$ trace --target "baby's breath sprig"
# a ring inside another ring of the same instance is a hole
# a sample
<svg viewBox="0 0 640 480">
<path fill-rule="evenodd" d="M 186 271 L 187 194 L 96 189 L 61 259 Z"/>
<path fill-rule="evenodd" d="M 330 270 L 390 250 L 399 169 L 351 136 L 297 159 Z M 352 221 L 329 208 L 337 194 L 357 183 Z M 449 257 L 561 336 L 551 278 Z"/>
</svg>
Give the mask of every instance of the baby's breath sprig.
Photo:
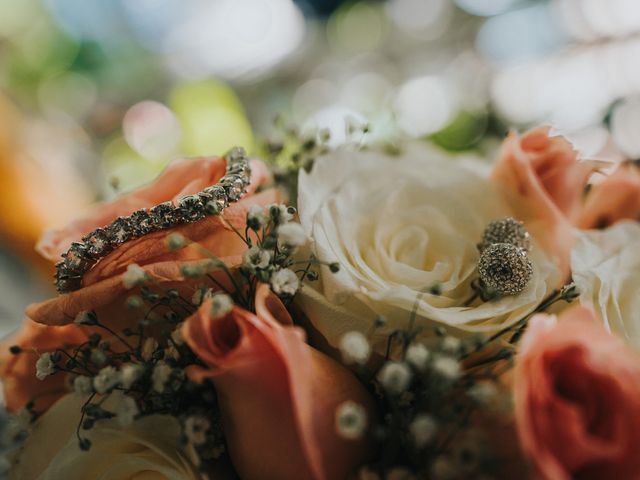
<svg viewBox="0 0 640 480">
<path fill-rule="evenodd" d="M 273 123 L 273 134 L 261 142 L 261 149 L 262 157 L 272 166 L 276 182 L 289 192 L 291 199 L 297 198 L 298 174 L 300 170 L 310 171 L 313 167 L 314 163 L 317 158 L 330 152 L 332 148 L 331 141 L 331 133 L 327 128 L 301 130 L 296 126 L 287 125 L 282 116 L 275 116 Z M 366 148 L 371 128 L 369 123 L 360 121 L 352 117 L 346 117 L 345 122 L 344 143 L 359 149 Z"/>
<path fill-rule="evenodd" d="M 574 284 L 569 284 L 550 295 L 532 312 L 513 324 L 488 337 L 476 335 L 458 338 L 441 326 L 435 327 L 432 335 L 414 326 L 421 297 L 426 293 L 439 294 L 438 285 L 429 286 L 418 293 L 406 327 L 392 331 L 387 337 L 386 357 L 372 360 L 369 340 L 386 322 L 383 318 L 375 321 L 367 335 L 357 332 L 350 332 L 344 335 L 339 343 L 344 363 L 352 366 L 365 384 L 369 384 L 379 403 L 382 420 L 364 427 L 357 422 L 355 411 L 336 411 L 337 432 L 347 438 L 358 428 L 379 444 L 380 454 L 376 463 L 366 466 L 361 473 L 361 478 L 388 478 L 399 471 L 405 472 L 408 478 L 472 478 L 477 475 L 497 472 L 503 452 L 491 451 L 490 432 L 482 426 L 491 423 L 482 420 L 510 413 L 512 398 L 509 390 L 501 384 L 501 375 L 514 366 L 514 349 L 534 313 L 546 311 L 558 301 L 572 302 L 578 294 Z"/>
</svg>

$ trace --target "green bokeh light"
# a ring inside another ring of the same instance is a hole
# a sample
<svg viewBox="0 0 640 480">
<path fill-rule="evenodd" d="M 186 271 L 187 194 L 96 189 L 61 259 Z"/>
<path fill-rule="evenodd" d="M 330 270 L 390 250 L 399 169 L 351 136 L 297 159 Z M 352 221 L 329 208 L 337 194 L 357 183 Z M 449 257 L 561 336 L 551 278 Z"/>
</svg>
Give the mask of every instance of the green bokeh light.
<svg viewBox="0 0 640 480">
<path fill-rule="evenodd" d="M 177 116 L 183 132 L 182 151 L 188 156 L 197 156 L 221 154 L 236 145 L 245 147 L 249 151 L 253 149 L 254 138 L 251 126 L 244 112 L 242 105 L 232 89 L 220 81 L 214 80 L 207 80 L 177 86 L 172 92 L 169 98 L 169 105 Z"/>
</svg>

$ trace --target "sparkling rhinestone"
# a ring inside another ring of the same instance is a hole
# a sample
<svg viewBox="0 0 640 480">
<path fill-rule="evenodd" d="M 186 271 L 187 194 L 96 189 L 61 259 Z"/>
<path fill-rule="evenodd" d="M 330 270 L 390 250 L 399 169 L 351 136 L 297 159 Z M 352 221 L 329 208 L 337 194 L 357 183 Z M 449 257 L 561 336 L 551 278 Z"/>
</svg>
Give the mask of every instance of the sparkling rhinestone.
<svg viewBox="0 0 640 480">
<path fill-rule="evenodd" d="M 125 242 L 131 238 L 133 233 L 131 225 L 128 217 L 119 217 L 110 224 L 110 225 L 106 227 L 106 231 L 110 242 L 115 245 L 119 245 Z"/>
<path fill-rule="evenodd" d="M 511 217 L 506 217 L 492 222 L 485 229 L 479 249 L 482 251 L 489 246 L 496 243 L 507 243 L 523 249 L 530 252 L 531 244 L 530 236 L 523 223 Z"/>
<path fill-rule="evenodd" d="M 63 260 L 55 264 L 56 272 L 54 276 L 57 281 L 60 278 L 66 277 L 70 276 L 70 273 L 69 273 L 65 264 L 64 259 Z"/>
<path fill-rule="evenodd" d="M 533 266 L 526 253 L 523 249 L 507 243 L 496 243 L 485 248 L 481 253 L 478 266 L 479 276 L 485 286 L 501 295 L 516 295 L 525 289 L 532 277 L 533 273 Z"/>
<path fill-rule="evenodd" d="M 229 174 L 243 175 L 244 176 L 248 175 L 251 173 L 251 169 L 248 163 L 243 162 L 241 163 L 231 164 L 227 169 L 226 173 Z"/>
<path fill-rule="evenodd" d="M 108 236 L 104 229 L 98 228 L 90 233 L 82 239 L 86 247 L 87 254 L 94 259 L 102 257 L 112 249 Z"/>
<path fill-rule="evenodd" d="M 242 177 L 235 175 L 227 175 L 222 178 L 220 183 L 224 188 L 228 198 L 230 202 L 234 202 L 240 199 L 244 192 L 245 186 Z"/>
<path fill-rule="evenodd" d="M 77 277 L 70 277 L 66 278 L 58 279 L 56 286 L 58 293 L 67 293 L 72 291 L 77 290 L 82 287 L 82 282 L 81 278 Z"/>
<path fill-rule="evenodd" d="M 219 202 L 225 208 L 228 204 L 227 195 L 225 189 L 220 185 L 216 185 L 214 186 L 208 187 L 204 189 L 203 193 L 210 195 L 212 200 Z"/>
<path fill-rule="evenodd" d="M 233 175 L 242 178 L 245 187 L 250 184 L 250 178 L 251 170 L 248 164 L 236 164 L 227 169 L 227 175 Z"/>
<path fill-rule="evenodd" d="M 55 283 L 56 289 L 61 293 L 66 293 L 75 290 L 79 289 L 82 285 L 82 277 L 77 275 L 68 275 L 65 269 L 60 269 L 56 272 Z"/>
<path fill-rule="evenodd" d="M 171 202 L 166 202 L 153 207 L 149 212 L 154 226 L 155 228 L 162 229 L 169 228 L 180 222 L 176 214 L 177 213 L 175 208 Z"/>
<path fill-rule="evenodd" d="M 141 209 L 134 212 L 129 218 L 131 228 L 134 236 L 142 236 L 147 234 L 153 231 L 154 227 L 150 214 L 145 209 Z"/>
<path fill-rule="evenodd" d="M 229 150 L 225 156 L 226 160 L 231 164 L 233 163 L 237 163 L 246 161 L 247 155 L 245 150 L 241 147 L 234 147 L 230 150 Z"/>
<path fill-rule="evenodd" d="M 189 195 L 179 199 L 178 204 L 178 214 L 183 222 L 194 222 L 204 217 L 205 211 L 205 206 L 198 195 Z"/>
<path fill-rule="evenodd" d="M 205 208 L 205 213 L 211 215 L 216 215 L 222 212 L 228 205 L 227 195 L 224 188 L 217 184 L 216 186 L 208 187 L 203 191 L 201 195 Z"/>
<path fill-rule="evenodd" d="M 68 251 L 63 255 L 64 259 L 62 263 L 67 272 L 72 273 L 83 273 L 89 269 L 92 266 L 93 262 L 89 257 L 87 252 L 87 248 L 83 243 L 74 242 Z"/>
</svg>

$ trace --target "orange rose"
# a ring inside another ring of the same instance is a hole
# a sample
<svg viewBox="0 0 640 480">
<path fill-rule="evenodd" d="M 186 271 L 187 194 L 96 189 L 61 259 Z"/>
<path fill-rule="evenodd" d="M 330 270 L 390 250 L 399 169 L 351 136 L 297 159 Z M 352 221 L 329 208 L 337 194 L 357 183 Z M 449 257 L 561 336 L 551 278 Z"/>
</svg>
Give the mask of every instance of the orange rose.
<svg viewBox="0 0 640 480">
<path fill-rule="evenodd" d="M 100 320 L 117 330 L 133 324 L 139 317 L 139 312 L 125 308 L 126 298 L 133 293 L 123 285 L 122 275 L 129 264 L 136 263 L 143 268 L 153 283 L 166 289 L 176 287 L 189 299 L 197 282 L 184 282 L 179 266 L 185 261 L 202 258 L 202 254 L 192 247 L 169 253 L 164 240 L 169 232 L 178 232 L 203 246 L 230 266 L 238 264 L 242 253 L 246 247 L 237 235 L 218 217 L 208 217 L 198 222 L 178 226 L 171 230 L 159 231 L 130 241 L 111 252 L 84 276 L 82 289 L 27 307 L 27 316 L 33 321 L 51 326 L 67 325 L 73 322 L 79 312 L 86 310 L 95 310 Z M 127 194 L 112 202 L 99 206 L 93 214 L 58 231 L 49 232 L 38 244 L 39 251 L 51 261 L 57 261 L 70 244 L 96 228 L 104 226 L 119 216 L 127 215 L 140 208 L 148 208 L 160 203 L 199 191 L 217 182 L 225 172 L 225 161 L 219 157 L 175 161 L 157 180 L 149 185 Z M 23 406 L 27 401 L 45 391 L 49 385 L 63 380 L 46 379 L 43 383 L 35 378 L 35 350 L 51 348 L 55 345 L 83 343 L 82 329 L 74 326 L 62 329 L 42 329 L 29 322 L 17 336 L 21 346 L 30 353 L 11 357 L 5 352 L 15 340 L 6 343 L 0 356 L 0 378 L 3 382 L 5 394 L 13 407 Z M 235 227 L 244 229 L 247 209 L 254 204 L 265 205 L 280 201 L 279 194 L 272 188 L 256 194 L 257 188 L 263 186 L 269 179 L 265 165 L 255 160 L 252 164 L 252 182 L 243 198 L 226 209 L 223 214 L 224 219 Z M 50 397 L 50 403 L 60 396 L 61 391 Z"/>
<path fill-rule="evenodd" d="M 26 314 L 33 320 L 50 325 L 69 324 L 81 310 L 95 310 L 105 318 L 119 319 L 126 324 L 128 314 L 123 308 L 124 300 L 129 293 L 122 285 L 122 274 L 130 264 L 135 263 L 144 268 L 156 281 L 167 284 L 181 279 L 178 262 L 204 258 L 203 254 L 195 248 L 187 248 L 169 252 L 164 240 L 169 233 L 176 232 L 201 245 L 230 266 L 237 265 L 247 245 L 217 216 L 211 216 L 196 222 L 177 226 L 171 229 L 154 232 L 139 238 L 128 241 L 105 257 L 83 277 L 83 288 L 29 307 Z M 139 208 L 149 208 L 166 201 L 197 192 L 217 182 L 225 173 L 225 160 L 215 157 L 174 161 L 156 181 L 148 185 L 101 206 L 89 217 L 72 223 L 64 229 L 47 233 L 37 247 L 48 259 L 57 260 L 73 241 L 81 238 L 93 229 L 104 226 L 120 216 L 128 215 Z M 263 162 L 253 161 L 251 183 L 245 196 L 238 202 L 230 205 L 223 213 L 224 220 L 236 228 L 244 229 L 248 207 L 256 204 L 265 206 L 281 200 L 278 192 L 272 188 L 256 194 L 256 189 L 269 181 L 268 172 Z"/>
<path fill-rule="evenodd" d="M 583 229 L 602 228 L 609 226 L 621 220 L 627 219 L 640 220 L 640 171 L 637 165 L 627 162 L 619 165 L 613 173 L 601 183 L 593 187 L 587 196 L 583 210 L 578 221 L 578 226 Z"/>
<path fill-rule="evenodd" d="M 0 377 L 4 391 L 5 402 L 8 410 L 14 412 L 26 406 L 30 401 L 34 401 L 34 408 L 38 411 L 45 410 L 66 392 L 63 375 L 53 375 L 42 380 L 36 379 L 36 362 L 42 353 L 53 351 L 57 348 L 64 348 L 66 344 L 80 344 L 87 340 L 88 334 L 81 328 L 75 325 L 60 327 L 50 327 L 26 320 L 21 330 L 14 336 L 0 343 Z M 14 345 L 19 346 L 22 351 L 16 354 L 10 353 L 9 348 Z"/>
<path fill-rule="evenodd" d="M 60 255 L 67 251 L 73 241 L 77 241 L 96 228 L 103 227 L 120 216 L 126 216 L 141 208 L 149 208 L 164 202 L 178 199 L 183 196 L 197 193 L 219 181 L 225 173 L 226 162 L 219 156 L 173 161 L 156 180 L 148 185 L 124 195 L 113 201 L 99 206 L 91 215 L 71 223 L 63 229 L 47 232 L 36 247 L 44 257 L 56 262 L 60 260 Z M 220 257 L 240 254 L 243 250 L 243 242 L 217 217 L 208 217 L 195 223 L 182 225 L 169 230 L 158 231 L 130 241 L 107 256 L 85 276 L 85 284 L 91 284 L 123 270 L 129 263 L 148 264 L 163 259 L 184 259 L 185 251 L 168 255 L 164 243 L 157 240 L 164 238 L 170 230 L 179 232 L 208 248 L 215 248 L 215 253 Z M 251 163 L 252 171 L 251 182 L 244 197 L 238 202 L 229 206 L 224 212 L 224 219 L 237 226 L 244 223 L 247 208 L 254 204 L 266 205 L 277 200 L 277 194 L 273 189 L 257 194 L 256 189 L 265 185 L 269 179 L 268 170 L 262 162 L 256 160 Z"/>
<path fill-rule="evenodd" d="M 335 424 L 335 410 L 346 399 L 361 404 L 371 412 L 371 400 L 363 387 L 344 367 L 305 344 L 304 331 L 292 325 L 291 318 L 282 304 L 269 290 L 268 286 L 262 284 L 256 296 L 256 315 L 235 306 L 231 312 L 220 318 L 211 317 L 211 302 L 204 303 L 198 311 L 185 322 L 183 333 L 185 340 L 204 362 L 207 367 L 193 367 L 187 373 L 195 382 L 210 378 L 217 388 L 230 455 L 239 474 L 245 480 L 300 480 L 338 480 L 346 478 L 366 457 L 366 445 L 361 441 L 344 439 L 337 435 Z"/>
<path fill-rule="evenodd" d="M 540 127 L 530 131 L 521 136 L 512 132 L 503 144 L 501 153 L 492 175 L 494 180 L 502 185 L 513 205 L 517 215 L 549 252 L 555 255 L 564 274 L 569 273 L 569 252 L 573 241 L 572 224 L 580 213 L 583 192 L 588 179 L 594 168 L 591 163 L 579 161 L 570 143 L 562 137 L 549 137 L 549 128 Z"/>
<path fill-rule="evenodd" d="M 640 457 L 637 452 L 640 433 L 640 357 L 620 339 L 607 333 L 590 310 L 584 307 L 574 307 L 561 315 L 556 325 L 555 317 L 539 314 L 531 320 L 529 328 L 523 339 L 514 374 L 515 405 L 518 430 L 523 450 L 532 461 L 543 478 L 551 480 L 567 480 L 575 478 L 604 479 L 627 479 L 640 478 Z"/>
</svg>

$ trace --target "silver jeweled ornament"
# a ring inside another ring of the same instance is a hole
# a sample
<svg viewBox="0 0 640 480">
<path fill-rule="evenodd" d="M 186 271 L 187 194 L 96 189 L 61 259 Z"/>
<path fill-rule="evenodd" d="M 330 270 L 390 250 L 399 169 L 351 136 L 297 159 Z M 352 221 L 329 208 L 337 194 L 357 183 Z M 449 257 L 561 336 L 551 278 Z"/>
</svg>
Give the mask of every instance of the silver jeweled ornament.
<svg viewBox="0 0 640 480">
<path fill-rule="evenodd" d="M 199 195 L 188 195 L 190 196 L 185 196 L 179 199 L 178 204 L 178 215 L 181 221 L 190 223 L 202 219 L 205 215 L 205 206 Z"/>
<path fill-rule="evenodd" d="M 496 243 L 485 248 L 481 253 L 478 265 L 479 277 L 486 287 L 500 295 L 516 295 L 522 292 L 526 287 L 530 281 L 533 275 L 533 266 L 525 250 L 508 243 Z"/>
<path fill-rule="evenodd" d="M 501 243 L 507 243 L 523 249 L 528 252 L 531 248 L 531 241 L 529 233 L 523 223 L 511 217 L 506 217 L 491 222 L 486 228 L 483 234 L 482 240 L 478 247 L 481 252 L 492 244 Z"/>
<path fill-rule="evenodd" d="M 170 201 L 159 204 L 148 210 L 143 209 L 133 212 L 129 217 L 119 217 L 106 226 L 94 230 L 82 238 L 82 242 L 74 242 L 56 266 L 55 283 L 57 290 L 61 293 L 67 293 L 82 288 L 82 276 L 90 270 L 103 258 L 116 248 L 132 239 L 141 237 L 152 232 L 199 220 L 206 215 L 219 215 L 230 203 L 238 201 L 242 197 L 250 183 L 251 170 L 248 158 L 244 149 L 237 147 L 225 154 L 226 166 L 225 176 L 216 184 L 208 187 L 196 194 L 180 198 L 177 205 Z"/>
</svg>

